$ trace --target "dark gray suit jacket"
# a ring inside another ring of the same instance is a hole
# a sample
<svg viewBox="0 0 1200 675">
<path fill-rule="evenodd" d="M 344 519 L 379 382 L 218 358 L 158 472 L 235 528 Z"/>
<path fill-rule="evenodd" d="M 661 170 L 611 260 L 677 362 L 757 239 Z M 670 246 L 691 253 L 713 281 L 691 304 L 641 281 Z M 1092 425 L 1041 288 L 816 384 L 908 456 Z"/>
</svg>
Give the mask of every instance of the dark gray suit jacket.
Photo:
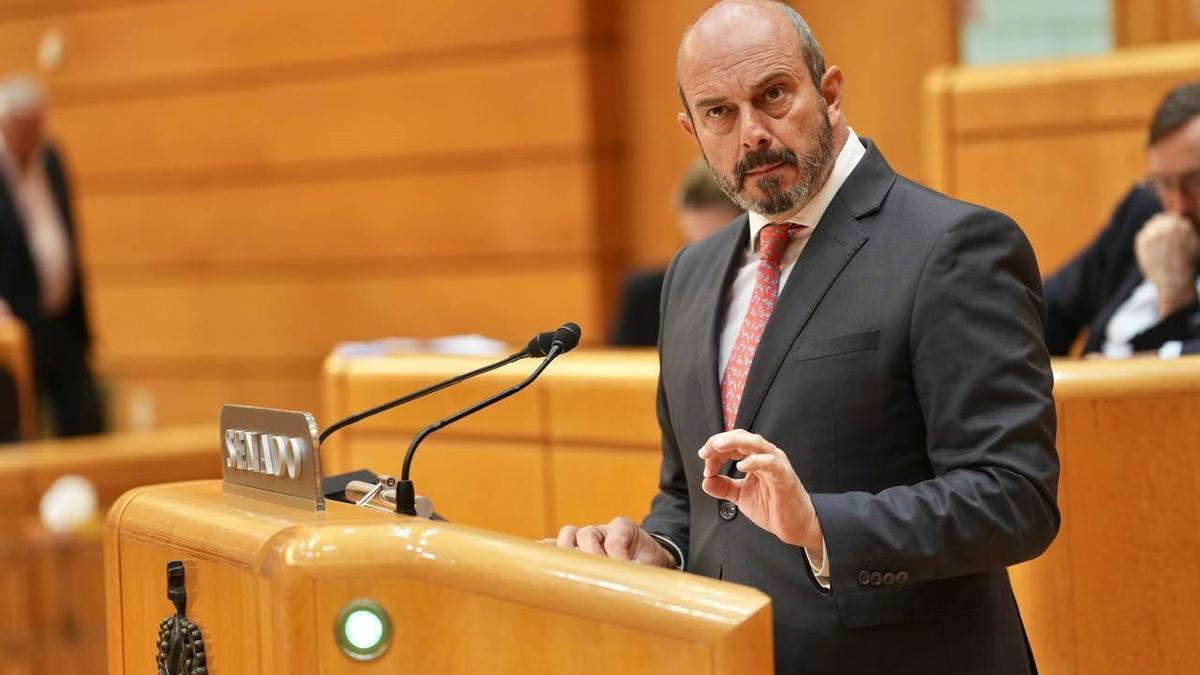
<svg viewBox="0 0 1200 675">
<path fill-rule="evenodd" d="M 1052 374 L 1042 336 L 1044 311 L 1038 267 L 1024 234 L 1008 217 L 934 193 L 895 174 L 869 140 L 866 154 L 825 212 L 791 274 L 754 357 L 735 426 L 756 432 L 785 450 L 816 505 L 830 558 L 832 590 L 826 592 L 815 581 L 803 551 L 758 528 L 702 492 L 699 447 L 722 428 L 717 367 L 717 337 L 732 272 L 749 236 L 746 216 L 677 254 L 666 276 L 662 304 L 659 405 L 663 452 L 660 490 L 643 527 L 681 545 L 688 571 L 758 587 L 773 599 L 777 673 L 1011 675 L 1034 671 L 1005 567 L 1038 556 L 1054 538 L 1059 524 Z"/>
</svg>

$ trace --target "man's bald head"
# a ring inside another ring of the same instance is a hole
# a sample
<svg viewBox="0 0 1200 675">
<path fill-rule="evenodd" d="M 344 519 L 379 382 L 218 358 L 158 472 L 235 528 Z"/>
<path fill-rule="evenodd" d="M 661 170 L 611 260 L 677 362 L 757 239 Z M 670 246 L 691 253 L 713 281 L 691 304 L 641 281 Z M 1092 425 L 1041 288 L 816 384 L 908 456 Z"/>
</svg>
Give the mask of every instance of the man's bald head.
<svg viewBox="0 0 1200 675">
<path fill-rule="evenodd" d="M 684 61 L 697 40 L 703 42 L 722 41 L 734 31 L 744 34 L 748 32 L 752 34 L 779 35 L 782 21 L 794 32 L 795 45 L 807 65 L 814 86 L 819 87 L 826 68 L 823 52 L 813 32 L 803 17 L 789 5 L 775 0 L 723 0 L 707 10 L 700 18 L 685 31 L 677 52 L 677 88 L 683 107 L 690 117 L 692 113 L 684 92 L 682 78 Z M 788 32 L 787 39 L 792 41 L 793 33 Z"/>
</svg>

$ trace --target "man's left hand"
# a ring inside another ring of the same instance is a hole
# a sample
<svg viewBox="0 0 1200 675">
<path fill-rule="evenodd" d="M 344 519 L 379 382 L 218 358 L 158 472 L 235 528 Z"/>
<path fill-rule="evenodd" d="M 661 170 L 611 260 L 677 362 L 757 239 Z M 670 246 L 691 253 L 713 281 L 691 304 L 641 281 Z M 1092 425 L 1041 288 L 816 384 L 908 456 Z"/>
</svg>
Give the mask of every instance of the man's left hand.
<svg viewBox="0 0 1200 675">
<path fill-rule="evenodd" d="M 1195 282 L 1198 261 L 1200 261 L 1200 237 L 1190 220 L 1176 214 L 1164 212 L 1156 215 L 1146 222 L 1135 238 L 1135 255 L 1143 276 L 1154 285 L 1157 293 L 1160 320 L 1196 301 L 1197 293 Z"/>
<path fill-rule="evenodd" d="M 737 429 L 713 435 L 698 452 L 705 464 L 702 488 L 708 495 L 735 503 L 740 512 L 760 527 L 770 532 L 786 543 L 805 548 L 816 560 L 824 555 L 822 530 L 810 497 L 783 451 L 762 437 L 744 430 Z M 733 478 L 720 474 L 721 467 L 730 459 L 737 461 L 736 468 L 745 474 L 745 478 Z"/>
</svg>

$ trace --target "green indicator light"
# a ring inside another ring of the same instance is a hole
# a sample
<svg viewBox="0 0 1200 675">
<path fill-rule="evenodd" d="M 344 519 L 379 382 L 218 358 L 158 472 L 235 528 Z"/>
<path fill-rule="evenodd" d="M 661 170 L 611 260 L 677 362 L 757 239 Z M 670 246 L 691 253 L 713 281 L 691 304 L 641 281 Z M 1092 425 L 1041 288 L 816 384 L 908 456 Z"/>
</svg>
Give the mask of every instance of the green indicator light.
<svg viewBox="0 0 1200 675">
<path fill-rule="evenodd" d="M 377 602 L 366 599 L 356 599 L 346 604 L 339 613 L 334 624 L 334 636 L 341 650 L 350 658 L 361 661 L 373 660 L 381 656 L 390 646 L 392 634 L 390 617 L 384 608 Z"/>
</svg>

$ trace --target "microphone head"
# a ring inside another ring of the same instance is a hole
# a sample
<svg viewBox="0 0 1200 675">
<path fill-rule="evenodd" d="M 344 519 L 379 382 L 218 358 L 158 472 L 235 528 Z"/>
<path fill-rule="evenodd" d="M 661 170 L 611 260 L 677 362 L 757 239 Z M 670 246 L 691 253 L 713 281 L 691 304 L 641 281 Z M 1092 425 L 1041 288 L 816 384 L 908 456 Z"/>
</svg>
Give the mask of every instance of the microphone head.
<svg viewBox="0 0 1200 675">
<path fill-rule="evenodd" d="M 552 345 L 557 344 L 560 349 L 560 354 L 568 352 L 578 344 L 581 336 L 581 330 L 579 326 L 572 322 L 567 322 L 553 333 Z"/>
<path fill-rule="evenodd" d="M 531 357 L 537 358 L 546 356 L 552 346 L 555 335 L 555 331 L 547 331 L 539 333 L 531 339 L 525 349 L 525 353 Z"/>
</svg>

